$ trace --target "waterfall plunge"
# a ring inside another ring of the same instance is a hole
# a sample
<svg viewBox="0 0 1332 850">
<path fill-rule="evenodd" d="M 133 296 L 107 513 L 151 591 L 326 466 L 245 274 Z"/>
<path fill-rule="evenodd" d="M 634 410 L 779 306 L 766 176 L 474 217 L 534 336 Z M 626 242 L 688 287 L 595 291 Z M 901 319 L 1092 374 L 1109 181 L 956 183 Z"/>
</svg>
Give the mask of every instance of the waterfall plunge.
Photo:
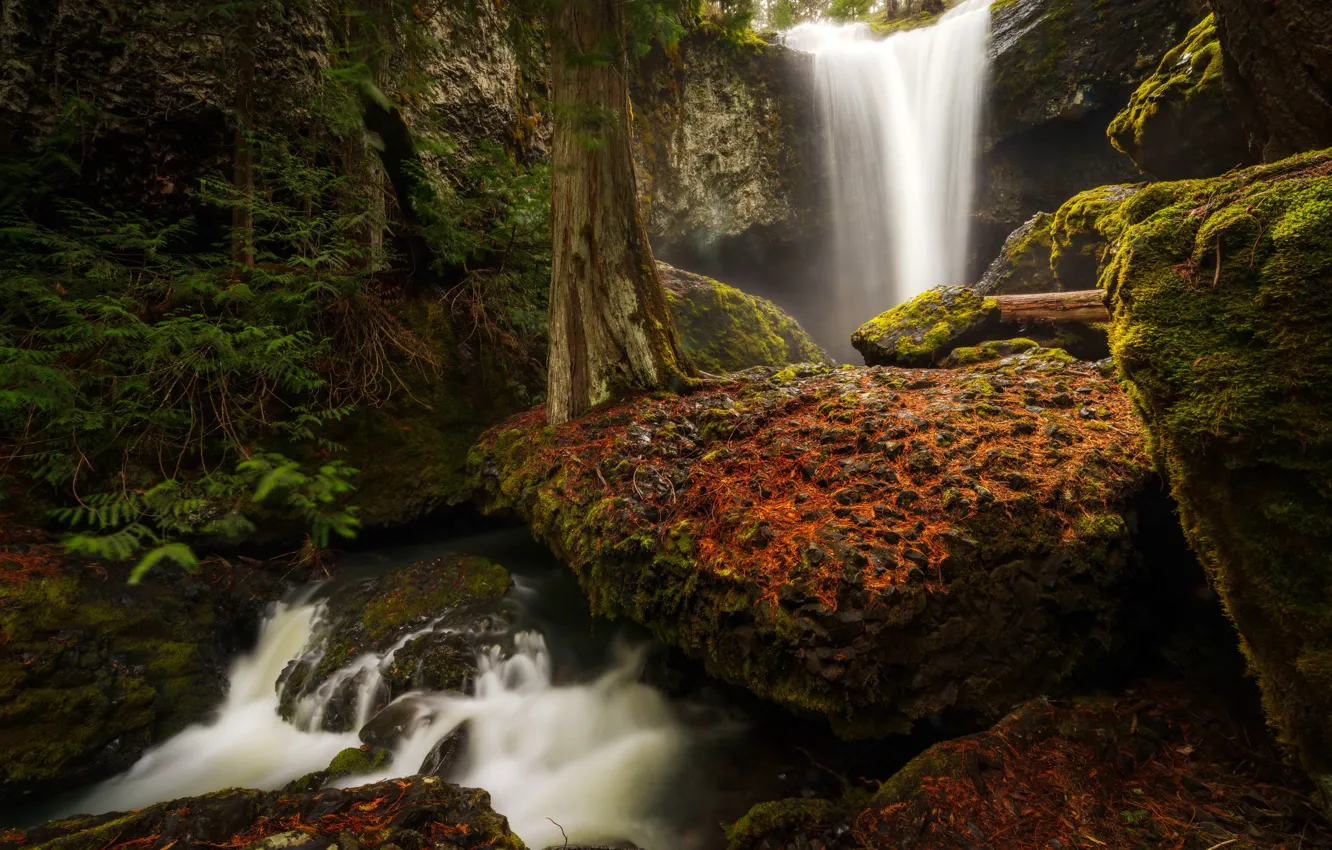
<svg viewBox="0 0 1332 850">
<path fill-rule="evenodd" d="M 980 119 L 988 58 L 989 0 L 967 0 L 944 15 L 936 25 L 876 39 L 865 24 L 805 23 L 786 32 L 785 44 L 815 56 L 816 97 L 824 128 L 833 231 L 833 297 L 829 299 L 839 327 L 846 335 L 873 316 L 936 285 L 965 283 L 970 213 L 973 199 Z"/>
</svg>

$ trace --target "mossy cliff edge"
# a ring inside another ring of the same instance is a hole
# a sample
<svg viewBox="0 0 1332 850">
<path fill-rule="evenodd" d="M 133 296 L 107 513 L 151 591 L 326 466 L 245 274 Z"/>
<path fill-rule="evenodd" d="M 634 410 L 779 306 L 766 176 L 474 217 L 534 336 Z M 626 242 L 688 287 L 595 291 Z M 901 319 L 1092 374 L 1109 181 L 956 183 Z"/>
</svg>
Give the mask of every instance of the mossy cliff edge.
<svg viewBox="0 0 1332 850">
<path fill-rule="evenodd" d="M 1142 170 L 1167 179 L 1210 177 L 1251 161 L 1244 133 L 1226 101 L 1223 80 L 1223 61 L 1213 16 L 1209 16 L 1191 30 L 1185 40 L 1164 55 L 1155 73 L 1134 92 L 1126 109 L 1117 115 L 1108 128 L 1108 136 L 1116 148 L 1131 157 Z"/>
<path fill-rule="evenodd" d="M 906 730 L 915 720 L 949 710 L 996 719 L 1020 700 L 1055 687 L 1082 658 L 1110 641 L 1124 584 L 1137 562 L 1128 535 L 1134 519 L 1129 503 L 1150 472 L 1127 397 L 1089 366 L 1021 354 L 972 368 L 929 372 L 883 368 L 771 372 L 683 397 L 641 398 L 605 407 L 563 427 L 548 428 L 541 409 L 517 417 L 485 435 L 471 458 L 478 500 L 488 511 L 519 515 L 574 571 L 597 612 L 631 617 L 706 664 L 712 673 L 789 706 L 825 716 L 846 736 Z"/>
<path fill-rule="evenodd" d="M 1245 650 L 1262 685 L 1269 718 L 1327 795 L 1332 788 L 1332 324 L 1332 151 L 1323 151 L 1207 180 L 1150 185 L 1116 208 L 1109 232 L 1118 233 L 1101 275 L 1113 313 L 1112 350 L 1137 409 L 1151 434 L 1150 448 L 1178 500 L 1184 528 L 1241 633 Z"/>
</svg>

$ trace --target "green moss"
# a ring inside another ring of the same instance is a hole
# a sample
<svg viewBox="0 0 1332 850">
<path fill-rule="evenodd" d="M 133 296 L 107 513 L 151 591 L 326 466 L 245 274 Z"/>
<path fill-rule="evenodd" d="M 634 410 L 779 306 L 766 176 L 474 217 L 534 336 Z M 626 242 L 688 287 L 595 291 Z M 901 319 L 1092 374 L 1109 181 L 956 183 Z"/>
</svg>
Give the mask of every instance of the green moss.
<svg viewBox="0 0 1332 850">
<path fill-rule="evenodd" d="M 961 345 L 997 317 L 998 307 L 994 299 L 982 297 L 967 287 L 942 287 L 927 291 L 881 314 L 860 327 L 852 336 L 852 342 L 870 365 L 931 365 L 943 359 L 954 347 Z"/>
<path fill-rule="evenodd" d="M 669 306 L 684 348 L 697 367 L 706 372 L 722 374 L 759 366 L 784 366 L 794 363 L 825 363 L 828 357 L 794 319 L 768 300 L 750 295 L 712 279 L 660 265 Z"/>
<path fill-rule="evenodd" d="M 1013 355 L 1019 353 L 1032 351 L 1041 347 L 1034 340 L 1023 338 L 1001 341 L 987 341 L 978 346 L 957 348 L 951 352 L 946 365 L 970 365 Z"/>
<path fill-rule="evenodd" d="M 1073 197 L 1058 210 L 1051 225 L 1052 250 L 1050 256 L 1051 268 L 1063 288 L 1069 292 L 1097 288 L 1099 271 L 1112 243 L 1119 237 L 1124 227 L 1124 218 L 1119 215 L 1120 207 L 1143 192 L 1141 185 L 1114 185 L 1088 190 Z"/>
<path fill-rule="evenodd" d="M 379 749 L 372 752 L 361 748 L 349 747 L 338 753 L 330 762 L 327 771 L 333 777 L 355 776 L 375 772 L 388 767 L 392 761 L 392 752 L 387 749 Z"/>
<path fill-rule="evenodd" d="M 1223 85 L 1223 60 L 1212 14 L 1190 31 L 1185 39 L 1164 56 L 1155 72 L 1133 94 L 1127 107 L 1116 116 L 1106 131 L 1113 145 L 1145 170 L 1170 178 L 1219 173 L 1245 160 L 1244 136 L 1237 123 L 1230 121 Z"/>
<path fill-rule="evenodd" d="M 870 22 L 870 29 L 876 35 L 884 37 L 897 33 L 931 26 L 937 22 L 945 10 L 941 8 L 937 11 L 922 11 L 915 14 L 903 17 L 895 17 L 889 12 L 882 13 L 878 19 Z"/>
<path fill-rule="evenodd" d="M 834 802 L 824 799 L 787 799 L 757 804 L 743 817 L 726 830 L 727 850 L 745 850 L 774 832 L 784 832 L 788 830 L 812 831 L 830 822 L 841 812 Z"/>
<path fill-rule="evenodd" d="M 1332 650 L 1332 315 L 1332 176 L 1332 150 L 1207 180 L 1158 185 L 1153 203 L 1124 206 L 1118 215 L 1121 237 L 1102 274 L 1113 306 L 1112 350 L 1150 434 L 1152 453 L 1171 484 L 1189 540 L 1203 560 L 1243 638 L 1243 644 L 1262 685 L 1269 718 L 1315 779 L 1332 773 L 1332 686 L 1324 660 Z"/>
</svg>

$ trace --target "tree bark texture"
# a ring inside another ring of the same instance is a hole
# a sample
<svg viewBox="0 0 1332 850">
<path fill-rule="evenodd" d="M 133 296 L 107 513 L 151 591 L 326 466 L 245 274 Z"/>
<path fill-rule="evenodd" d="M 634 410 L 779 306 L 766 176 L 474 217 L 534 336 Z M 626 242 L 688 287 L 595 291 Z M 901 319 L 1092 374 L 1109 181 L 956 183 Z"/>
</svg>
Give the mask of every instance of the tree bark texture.
<svg viewBox="0 0 1332 850">
<path fill-rule="evenodd" d="M 554 16 L 555 57 L 551 74 L 556 116 L 553 144 L 552 207 L 553 248 L 547 405 L 550 423 L 562 424 L 627 389 L 667 389 L 690 369 L 683 357 L 638 207 L 630 144 L 630 116 L 621 9 L 616 0 L 570 0 Z M 591 55 L 602 55 L 603 61 L 588 61 Z"/>
<path fill-rule="evenodd" d="M 1318 0 L 1211 0 L 1223 54 L 1226 94 L 1247 132 L 1252 153 L 1269 162 L 1300 152 L 1332 146 L 1332 1 Z"/>
<path fill-rule="evenodd" d="M 993 297 L 999 308 L 1001 321 L 1006 324 L 1045 323 L 1078 323 L 1110 321 L 1110 315 L 1104 303 L 1104 292 L 1100 290 L 1085 290 L 1081 291 L 999 296 Z"/>
</svg>

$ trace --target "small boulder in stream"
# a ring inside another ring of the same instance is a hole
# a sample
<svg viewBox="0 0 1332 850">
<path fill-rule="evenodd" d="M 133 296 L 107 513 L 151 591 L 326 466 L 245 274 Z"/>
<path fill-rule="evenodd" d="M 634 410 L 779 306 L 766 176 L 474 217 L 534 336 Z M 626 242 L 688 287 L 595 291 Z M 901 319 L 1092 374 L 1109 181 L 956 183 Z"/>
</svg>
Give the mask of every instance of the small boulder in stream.
<svg viewBox="0 0 1332 850">
<path fill-rule="evenodd" d="M 306 655 L 286 667 L 278 683 L 282 716 L 299 724 L 336 732 L 356 731 L 358 701 L 370 699 L 369 714 L 410 690 L 467 691 L 474 677 L 477 641 L 501 628 L 504 620 L 495 606 L 512 584 L 505 569 L 478 557 L 450 555 L 417 562 L 359 582 L 334 594 L 319 620 Z"/>
<path fill-rule="evenodd" d="M 540 408 L 485 434 L 472 459 L 478 499 L 489 512 L 517 515 L 574 571 L 596 612 L 635 619 L 721 677 L 790 707 L 826 716 L 843 735 L 862 736 L 907 730 L 916 720 L 950 710 L 995 720 L 1019 701 L 1056 688 L 1082 661 L 1110 641 L 1138 558 L 1131 542 L 1135 498 L 1151 478 L 1141 432 L 1123 390 L 1091 366 L 1025 352 L 973 367 L 930 371 L 877 368 L 759 370 L 687 396 L 638 398 L 604 406 L 567 425 L 549 428 Z"/>
</svg>

